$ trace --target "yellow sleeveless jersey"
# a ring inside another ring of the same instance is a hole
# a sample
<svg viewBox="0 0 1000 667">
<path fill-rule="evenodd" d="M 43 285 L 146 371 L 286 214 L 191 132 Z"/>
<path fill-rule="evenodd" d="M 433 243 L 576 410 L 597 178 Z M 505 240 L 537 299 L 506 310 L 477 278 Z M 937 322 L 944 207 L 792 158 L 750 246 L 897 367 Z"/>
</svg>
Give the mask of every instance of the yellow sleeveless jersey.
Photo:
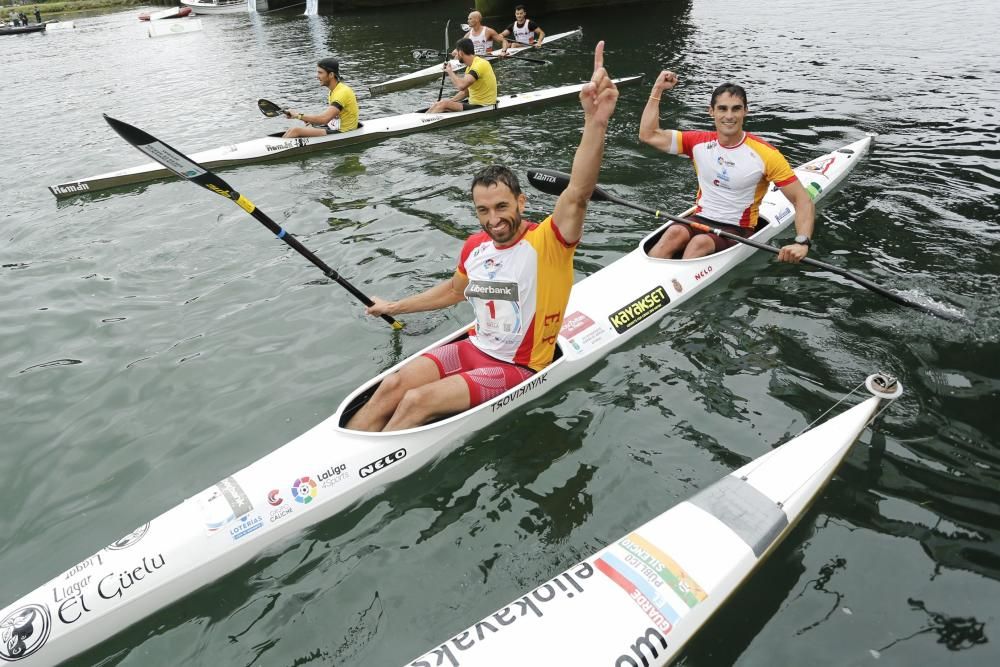
<svg viewBox="0 0 1000 667">
<path fill-rule="evenodd" d="M 331 126 L 334 129 L 339 129 L 340 132 L 345 132 L 356 129 L 358 125 L 359 109 L 354 91 L 348 86 L 342 82 L 338 82 L 334 89 L 329 92 L 328 101 L 331 106 L 337 106 L 340 110 L 340 116 L 333 121 L 339 120 L 339 128 Z"/>
<path fill-rule="evenodd" d="M 468 104 L 490 106 L 497 102 L 497 81 L 490 63 L 477 55 L 466 72 L 476 77 L 476 82 L 471 85 L 468 90 Z"/>
</svg>

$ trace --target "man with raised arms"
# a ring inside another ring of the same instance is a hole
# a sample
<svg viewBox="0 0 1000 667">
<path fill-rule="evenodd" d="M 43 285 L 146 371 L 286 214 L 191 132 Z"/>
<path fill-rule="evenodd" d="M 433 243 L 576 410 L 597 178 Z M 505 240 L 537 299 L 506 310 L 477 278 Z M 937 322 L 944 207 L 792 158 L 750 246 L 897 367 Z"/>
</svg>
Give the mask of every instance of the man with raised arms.
<svg viewBox="0 0 1000 667">
<path fill-rule="evenodd" d="M 573 253 L 582 236 L 585 213 L 600 170 L 608 124 L 619 94 L 603 65 L 604 41 L 596 46 L 593 76 L 579 94 L 585 118 L 582 138 L 574 158 L 569 186 L 559 197 L 552 214 L 537 224 L 521 218 L 526 202 L 513 171 L 501 166 L 489 166 L 475 174 L 470 191 L 481 229 L 464 243 L 453 277 L 423 292 L 392 302 L 373 297 L 374 305 L 367 309 L 368 315 L 401 314 L 445 308 L 468 299 L 477 318 L 469 337 L 440 347 L 408 362 L 398 372 L 386 377 L 366 404 L 349 421 L 348 428 L 371 431 L 393 431 L 422 425 L 436 418 L 452 415 L 497 397 L 551 363 L 573 280 Z"/>
<path fill-rule="evenodd" d="M 358 127 L 359 108 L 354 91 L 342 81 L 339 69 L 339 61 L 333 58 L 324 58 L 318 62 L 316 76 L 321 85 L 329 89 L 328 100 L 329 107 L 321 114 L 307 115 L 288 108 L 284 113 L 289 118 L 295 118 L 306 123 L 305 127 L 292 128 L 285 132 L 284 138 L 325 136 L 329 134 L 352 131 Z"/>
<path fill-rule="evenodd" d="M 471 11 L 467 18 L 469 29 L 464 37 L 469 38 L 472 42 L 474 46 L 476 55 L 480 56 L 484 56 L 492 52 L 495 41 L 502 44 L 501 49 L 506 51 L 508 44 L 507 40 L 493 29 L 482 24 L 482 14 L 478 11 Z"/>
<path fill-rule="evenodd" d="M 467 68 L 461 78 L 453 70 L 450 63 L 445 63 L 444 68 L 457 92 L 450 99 L 440 100 L 434 103 L 427 109 L 427 113 L 437 113 L 468 110 L 477 107 L 496 104 L 498 90 L 497 81 L 492 67 L 488 61 L 474 53 L 474 47 L 471 39 L 463 38 L 456 45 L 457 59 Z"/>
<path fill-rule="evenodd" d="M 642 115 L 639 136 L 640 140 L 667 153 L 686 155 L 692 159 L 699 185 L 693 218 L 745 238 L 756 232 L 759 205 L 770 183 L 774 183 L 794 206 L 796 235 L 794 242 L 781 248 L 778 257 L 780 261 L 799 263 L 808 253 L 814 226 L 814 206 L 811 198 L 779 151 L 760 138 L 743 130 L 743 124 L 748 111 L 746 92 L 742 87 L 731 83 L 722 84 L 713 91 L 708 111 L 715 124 L 715 132 L 666 130 L 659 129 L 659 105 L 661 96 L 677 84 L 678 78 L 673 72 L 663 70 L 657 78 Z M 654 258 L 672 258 L 679 252 L 686 259 L 704 256 L 732 247 L 736 242 L 711 233 L 694 230 L 682 224 L 674 223 L 667 228 L 648 254 Z"/>
<path fill-rule="evenodd" d="M 530 45 L 536 48 L 541 46 L 545 36 L 545 32 L 533 21 L 526 18 L 526 10 L 524 5 L 517 5 L 515 8 L 515 22 L 509 25 L 500 33 L 502 37 L 506 38 L 511 37 L 512 45 L 517 46 L 526 45 Z M 501 55 L 506 54 L 506 47 L 501 51 Z"/>
</svg>

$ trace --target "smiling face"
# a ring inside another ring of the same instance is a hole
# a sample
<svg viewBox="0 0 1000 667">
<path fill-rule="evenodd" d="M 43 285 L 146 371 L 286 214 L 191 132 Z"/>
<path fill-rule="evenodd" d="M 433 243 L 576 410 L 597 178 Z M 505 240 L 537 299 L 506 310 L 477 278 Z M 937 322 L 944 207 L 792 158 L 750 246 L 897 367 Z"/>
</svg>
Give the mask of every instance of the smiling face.
<svg viewBox="0 0 1000 667">
<path fill-rule="evenodd" d="M 526 11 L 523 9 L 516 9 L 515 12 L 515 19 L 518 25 L 523 25 L 526 18 Z"/>
<path fill-rule="evenodd" d="M 734 145 L 742 141 L 743 131 L 743 125 L 747 112 L 746 104 L 742 98 L 727 92 L 723 92 L 717 97 L 714 104 L 709 107 L 709 113 L 714 120 L 720 143 L 724 146 Z"/>
<path fill-rule="evenodd" d="M 524 193 L 515 196 L 510 188 L 504 182 L 487 185 L 478 185 L 473 188 L 472 193 L 473 200 L 481 227 L 500 248 L 510 245 L 520 237 L 523 224 L 522 213 L 527 202 Z"/>
</svg>

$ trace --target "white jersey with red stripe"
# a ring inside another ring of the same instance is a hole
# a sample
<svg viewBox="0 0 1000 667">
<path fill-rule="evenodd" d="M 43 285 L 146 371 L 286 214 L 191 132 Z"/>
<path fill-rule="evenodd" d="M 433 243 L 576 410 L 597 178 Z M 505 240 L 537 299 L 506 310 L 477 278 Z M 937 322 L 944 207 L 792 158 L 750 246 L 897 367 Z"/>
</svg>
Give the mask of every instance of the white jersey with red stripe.
<svg viewBox="0 0 1000 667">
<path fill-rule="evenodd" d="M 493 40 L 487 38 L 487 26 L 481 26 L 480 32 L 476 35 L 470 30 L 467 37 L 473 42 L 474 50 L 475 55 L 482 56 L 486 55 L 492 51 L 493 45 Z"/>
<path fill-rule="evenodd" d="M 500 249 L 484 231 L 471 236 L 463 246 L 457 270 L 469 280 L 465 295 L 475 311 L 476 325 L 469 338 L 476 347 L 493 358 L 539 370 L 551 362 L 573 280 L 573 260 L 576 244 L 567 244 L 550 216 L 540 223 L 527 223 L 528 229 L 515 244 Z"/>
<path fill-rule="evenodd" d="M 724 147 L 719 141 L 717 132 L 673 130 L 673 152 L 692 158 L 699 184 L 696 214 L 716 222 L 752 228 L 757 225 L 759 205 L 771 181 L 781 188 L 795 181 L 796 176 L 780 151 L 755 135 L 746 132 L 738 144 Z"/>
</svg>

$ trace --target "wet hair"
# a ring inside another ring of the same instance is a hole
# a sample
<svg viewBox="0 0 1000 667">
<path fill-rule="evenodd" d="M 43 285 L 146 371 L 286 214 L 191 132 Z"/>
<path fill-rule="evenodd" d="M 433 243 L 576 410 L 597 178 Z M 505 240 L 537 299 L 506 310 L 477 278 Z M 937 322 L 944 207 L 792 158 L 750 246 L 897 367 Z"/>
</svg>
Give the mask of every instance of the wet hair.
<svg viewBox="0 0 1000 667">
<path fill-rule="evenodd" d="M 506 167 L 501 165 L 490 165 L 480 170 L 474 175 L 470 191 L 474 191 L 477 186 L 490 187 L 502 184 L 507 186 L 515 197 L 520 196 L 522 192 L 517 177 L 513 171 Z"/>
<path fill-rule="evenodd" d="M 455 48 L 459 51 L 467 55 L 473 55 L 475 51 L 474 45 L 471 39 L 467 38 L 462 38 L 456 43 Z"/>
<path fill-rule="evenodd" d="M 515 12 L 520 11 L 526 11 L 525 5 L 521 4 L 515 6 L 514 10 Z"/>
<path fill-rule="evenodd" d="M 727 82 L 720 85 L 713 91 L 710 102 L 710 107 L 714 107 L 719 96 L 727 93 L 733 96 L 741 98 L 746 109 L 748 106 L 748 102 L 746 92 L 742 86 L 728 82 Z"/>
</svg>

